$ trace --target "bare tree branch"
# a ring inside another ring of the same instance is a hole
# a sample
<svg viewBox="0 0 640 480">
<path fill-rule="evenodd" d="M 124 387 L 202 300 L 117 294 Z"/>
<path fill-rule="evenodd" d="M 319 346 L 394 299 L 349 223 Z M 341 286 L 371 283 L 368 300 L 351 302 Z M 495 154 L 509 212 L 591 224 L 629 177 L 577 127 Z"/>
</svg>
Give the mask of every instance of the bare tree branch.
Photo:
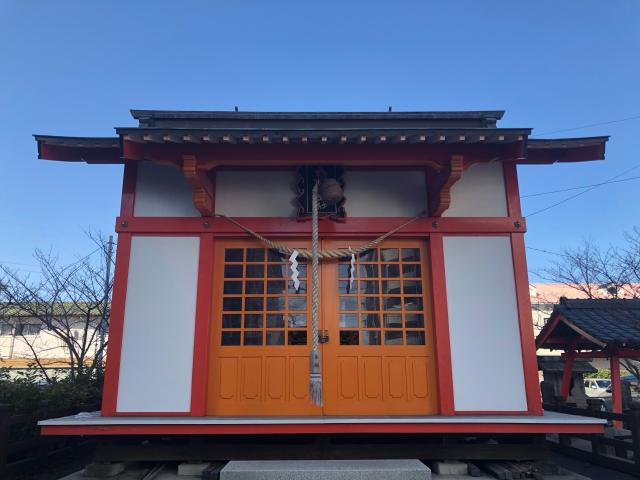
<svg viewBox="0 0 640 480">
<path fill-rule="evenodd" d="M 0 322 L 15 324 L 18 320 L 40 325 L 41 330 L 58 339 L 64 347 L 59 350 L 66 352 L 66 363 L 69 367 L 69 374 L 72 379 L 101 372 L 102 362 L 96 361 L 104 349 L 98 342 L 98 327 L 101 321 L 108 325 L 111 292 L 114 278 L 110 275 L 105 286 L 107 241 L 101 234 L 88 234 L 98 248 L 89 254 L 67 265 L 61 264 L 58 257 L 50 252 L 35 250 L 34 257 L 39 264 L 40 274 L 36 276 L 23 275 L 5 266 L 0 264 Z M 40 335 L 34 337 L 15 332 L 31 352 L 33 359 L 47 381 L 53 380 L 47 371 L 45 357 L 52 347 L 37 342 Z"/>
<path fill-rule="evenodd" d="M 610 247 L 604 250 L 590 240 L 586 241 L 579 247 L 565 250 L 562 255 L 547 268 L 542 271 L 541 276 L 547 280 L 565 285 L 589 298 L 640 298 L 640 230 L 636 227 L 631 231 L 624 234 L 625 243 L 624 247 Z"/>
</svg>

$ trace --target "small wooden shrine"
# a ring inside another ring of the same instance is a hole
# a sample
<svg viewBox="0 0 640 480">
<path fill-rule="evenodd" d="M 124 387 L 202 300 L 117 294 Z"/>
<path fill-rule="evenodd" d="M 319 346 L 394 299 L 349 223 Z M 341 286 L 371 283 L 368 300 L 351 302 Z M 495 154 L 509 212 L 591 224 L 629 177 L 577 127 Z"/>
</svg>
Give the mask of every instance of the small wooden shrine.
<svg viewBox="0 0 640 480">
<path fill-rule="evenodd" d="M 43 422 L 44 434 L 395 433 L 495 433 L 598 432 L 603 428 L 598 420 L 542 412 L 530 309 L 524 239 L 527 224 L 520 208 L 516 167 L 603 159 L 607 137 L 544 140 L 530 138 L 531 128 L 498 128 L 502 111 L 349 113 L 221 112 L 133 110 L 138 126 L 117 128 L 114 138 L 36 136 L 40 159 L 124 165 L 121 211 L 116 221 L 118 244 L 102 413 Z"/>
<path fill-rule="evenodd" d="M 571 299 L 561 298 L 560 303 L 556 305 L 549 320 L 538 335 L 536 342 L 538 348 L 563 350 L 564 366 L 560 395 L 566 400 L 569 396 L 575 360 L 582 359 L 609 358 L 611 373 L 612 411 L 621 414 L 623 406 L 620 375 L 620 358 L 640 359 L 640 299 Z"/>
</svg>

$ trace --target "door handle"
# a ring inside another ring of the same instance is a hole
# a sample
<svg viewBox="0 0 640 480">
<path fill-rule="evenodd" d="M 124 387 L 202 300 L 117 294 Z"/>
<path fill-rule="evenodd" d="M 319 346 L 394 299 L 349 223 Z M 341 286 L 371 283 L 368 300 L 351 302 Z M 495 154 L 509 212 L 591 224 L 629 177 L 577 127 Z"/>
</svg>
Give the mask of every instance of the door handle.
<svg viewBox="0 0 640 480">
<path fill-rule="evenodd" d="M 318 331 L 318 342 L 321 344 L 328 343 L 329 339 L 329 334 L 328 330 L 323 329 Z"/>
</svg>

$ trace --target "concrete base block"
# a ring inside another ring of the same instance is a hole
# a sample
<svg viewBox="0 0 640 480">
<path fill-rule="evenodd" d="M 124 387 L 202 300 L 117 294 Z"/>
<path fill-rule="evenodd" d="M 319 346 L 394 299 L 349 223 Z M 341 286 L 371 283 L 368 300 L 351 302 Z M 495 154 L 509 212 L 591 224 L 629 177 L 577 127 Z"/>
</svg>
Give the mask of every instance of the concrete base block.
<svg viewBox="0 0 640 480">
<path fill-rule="evenodd" d="M 469 476 L 474 477 L 482 477 L 485 475 L 484 474 L 478 466 L 472 463 L 467 464 L 468 468 L 468 472 Z"/>
<path fill-rule="evenodd" d="M 431 480 L 431 470 L 419 460 L 406 460 L 333 460 L 251 461 L 231 461 L 221 470 L 220 480 Z"/>
<path fill-rule="evenodd" d="M 113 477 L 121 473 L 125 470 L 125 463 L 103 462 L 95 462 L 90 464 L 85 468 L 83 473 L 85 477 L 102 478 L 108 478 Z"/>
<path fill-rule="evenodd" d="M 465 462 L 455 461 L 438 461 L 433 464 L 434 469 L 434 473 L 445 476 L 448 475 L 468 475 L 468 467 Z"/>
<path fill-rule="evenodd" d="M 212 465 L 209 463 L 195 463 L 185 462 L 178 465 L 178 468 L 177 472 L 179 476 L 196 476 L 200 477 L 205 469 Z"/>
<path fill-rule="evenodd" d="M 566 471 L 559 475 L 544 475 L 544 480 L 591 480 L 591 478 L 570 471 Z"/>
<path fill-rule="evenodd" d="M 439 475 L 432 472 L 432 480 L 472 480 L 476 479 L 479 480 L 495 480 L 495 477 L 486 475 L 487 474 L 482 474 L 476 477 L 473 477 L 469 475 Z M 545 479 L 546 480 L 546 476 Z"/>
</svg>

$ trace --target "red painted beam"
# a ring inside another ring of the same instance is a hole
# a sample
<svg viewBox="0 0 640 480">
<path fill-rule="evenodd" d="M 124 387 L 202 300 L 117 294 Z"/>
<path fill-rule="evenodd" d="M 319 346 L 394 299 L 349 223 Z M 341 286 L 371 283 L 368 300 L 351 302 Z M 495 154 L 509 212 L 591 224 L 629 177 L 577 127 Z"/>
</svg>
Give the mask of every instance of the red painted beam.
<svg viewBox="0 0 640 480">
<path fill-rule="evenodd" d="M 352 144 L 340 145 L 336 144 L 314 145 L 288 144 L 190 144 L 150 143 L 144 144 L 123 140 L 123 157 L 128 160 L 146 160 L 160 163 L 180 165 L 183 155 L 193 155 L 198 157 L 199 164 L 206 169 L 216 169 L 222 167 L 296 167 L 302 165 L 343 165 L 351 167 L 376 168 L 376 167 L 411 168 L 421 169 L 429 163 L 445 165 L 453 154 L 464 155 L 465 161 L 476 162 L 487 162 L 497 158 L 504 160 L 516 160 L 521 157 L 522 143 L 504 144 L 456 144 Z"/>
<path fill-rule="evenodd" d="M 517 174 L 517 169 L 516 162 L 503 162 L 503 173 L 505 184 L 506 201 L 509 217 L 522 217 L 521 209 L 519 189 Z"/>
<path fill-rule="evenodd" d="M 135 162 L 126 162 L 124 168 L 120 215 L 125 217 L 134 216 L 135 196 L 138 164 Z"/>
<path fill-rule="evenodd" d="M 623 409 L 620 374 L 620 359 L 616 352 L 616 354 L 612 355 L 610 359 L 611 378 L 612 396 L 612 409 L 613 413 L 623 413 Z M 621 421 L 617 420 L 612 423 L 617 428 L 622 428 L 623 425 Z"/>
<path fill-rule="evenodd" d="M 547 164 L 559 162 L 574 162 L 600 160 L 605 159 L 605 144 L 603 141 L 601 144 L 579 147 L 561 148 L 529 148 L 527 151 L 527 160 L 521 163 L 530 164 Z"/>
<path fill-rule="evenodd" d="M 111 314 L 109 328 L 109 340 L 107 351 L 102 402 L 102 414 L 106 416 L 112 416 L 116 413 L 122 343 L 124 328 L 124 320 L 131 242 L 131 234 L 119 234 L 118 241 L 114 277 Z"/>
<path fill-rule="evenodd" d="M 85 162 L 89 164 L 116 164 L 123 163 L 120 152 L 120 148 L 114 147 L 107 147 L 103 148 L 93 147 L 78 147 L 58 145 L 49 145 L 39 141 L 38 149 L 39 153 L 38 159 L 77 162 Z"/>
<path fill-rule="evenodd" d="M 531 414 L 542 415 L 542 404 L 540 391 L 535 341 L 532 327 L 533 323 L 532 319 L 526 256 L 524 234 L 514 232 L 511 236 L 512 259 L 513 265 L 520 338 L 524 379 L 528 410 Z"/>
<path fill-rule="evenodd" d="M 209 331 L 211 316 L 211 307 L 213 287 L 214 245 L 214 238 L 212 234 L 201 234 L 200 240 L 196 311 L 192 375 L 190 416 L 204 416 L 206 412 L 206 403 L 207 381 L 209 361 Z"/>
<path fill-rule="evenodd" d="M 438 388 L 439 409 L 440 415 L 453 415 L 455 412 L 453 386 L 449 327 L 443 244 L 443 234 L 435 233 L 430 236 L 429 243 L 433 306 L 433 324 L 436 355 L 436 365 Z"/>
<path fill-rule="evenodd" d="M 224 218 L 180 217 L 141 217 L 121 216 L 116 219 L 116 231 L 131 233 L 212 233 L 218 236 L 246 236 L 247 234 Z M 394 236 L 413 236 L 436 232 L 451 234 L 461 233 L 468 234 L 524 233 L 526 229 L 525 220 L 521 218 L 480 217 L 476 218 L 448 218 L 421 218 L 408 225 Z M 386 217 L 352 217 L 343 222 L 335 222 L 329 219 L 324 219 L 319 223 L 320 235 L 359 237 L 368 237 L 385 233 L 410 219 L 405 217 L 392 218 Z M 245 217 L 236 219 L 242 224 L 258 233 L 285 236 L 310 236 L 310 226 L 309 222 L 287 217 Z"/>
<path fill-rule="evenodd" d="M 561 396 L 566 400 L 570 392 L 570 387 L 573 369 L 575 354 L 573 350 L 567 352 L 565 358 L 565 362 L 562 380 L 561 389 Z"/>
</svg>

